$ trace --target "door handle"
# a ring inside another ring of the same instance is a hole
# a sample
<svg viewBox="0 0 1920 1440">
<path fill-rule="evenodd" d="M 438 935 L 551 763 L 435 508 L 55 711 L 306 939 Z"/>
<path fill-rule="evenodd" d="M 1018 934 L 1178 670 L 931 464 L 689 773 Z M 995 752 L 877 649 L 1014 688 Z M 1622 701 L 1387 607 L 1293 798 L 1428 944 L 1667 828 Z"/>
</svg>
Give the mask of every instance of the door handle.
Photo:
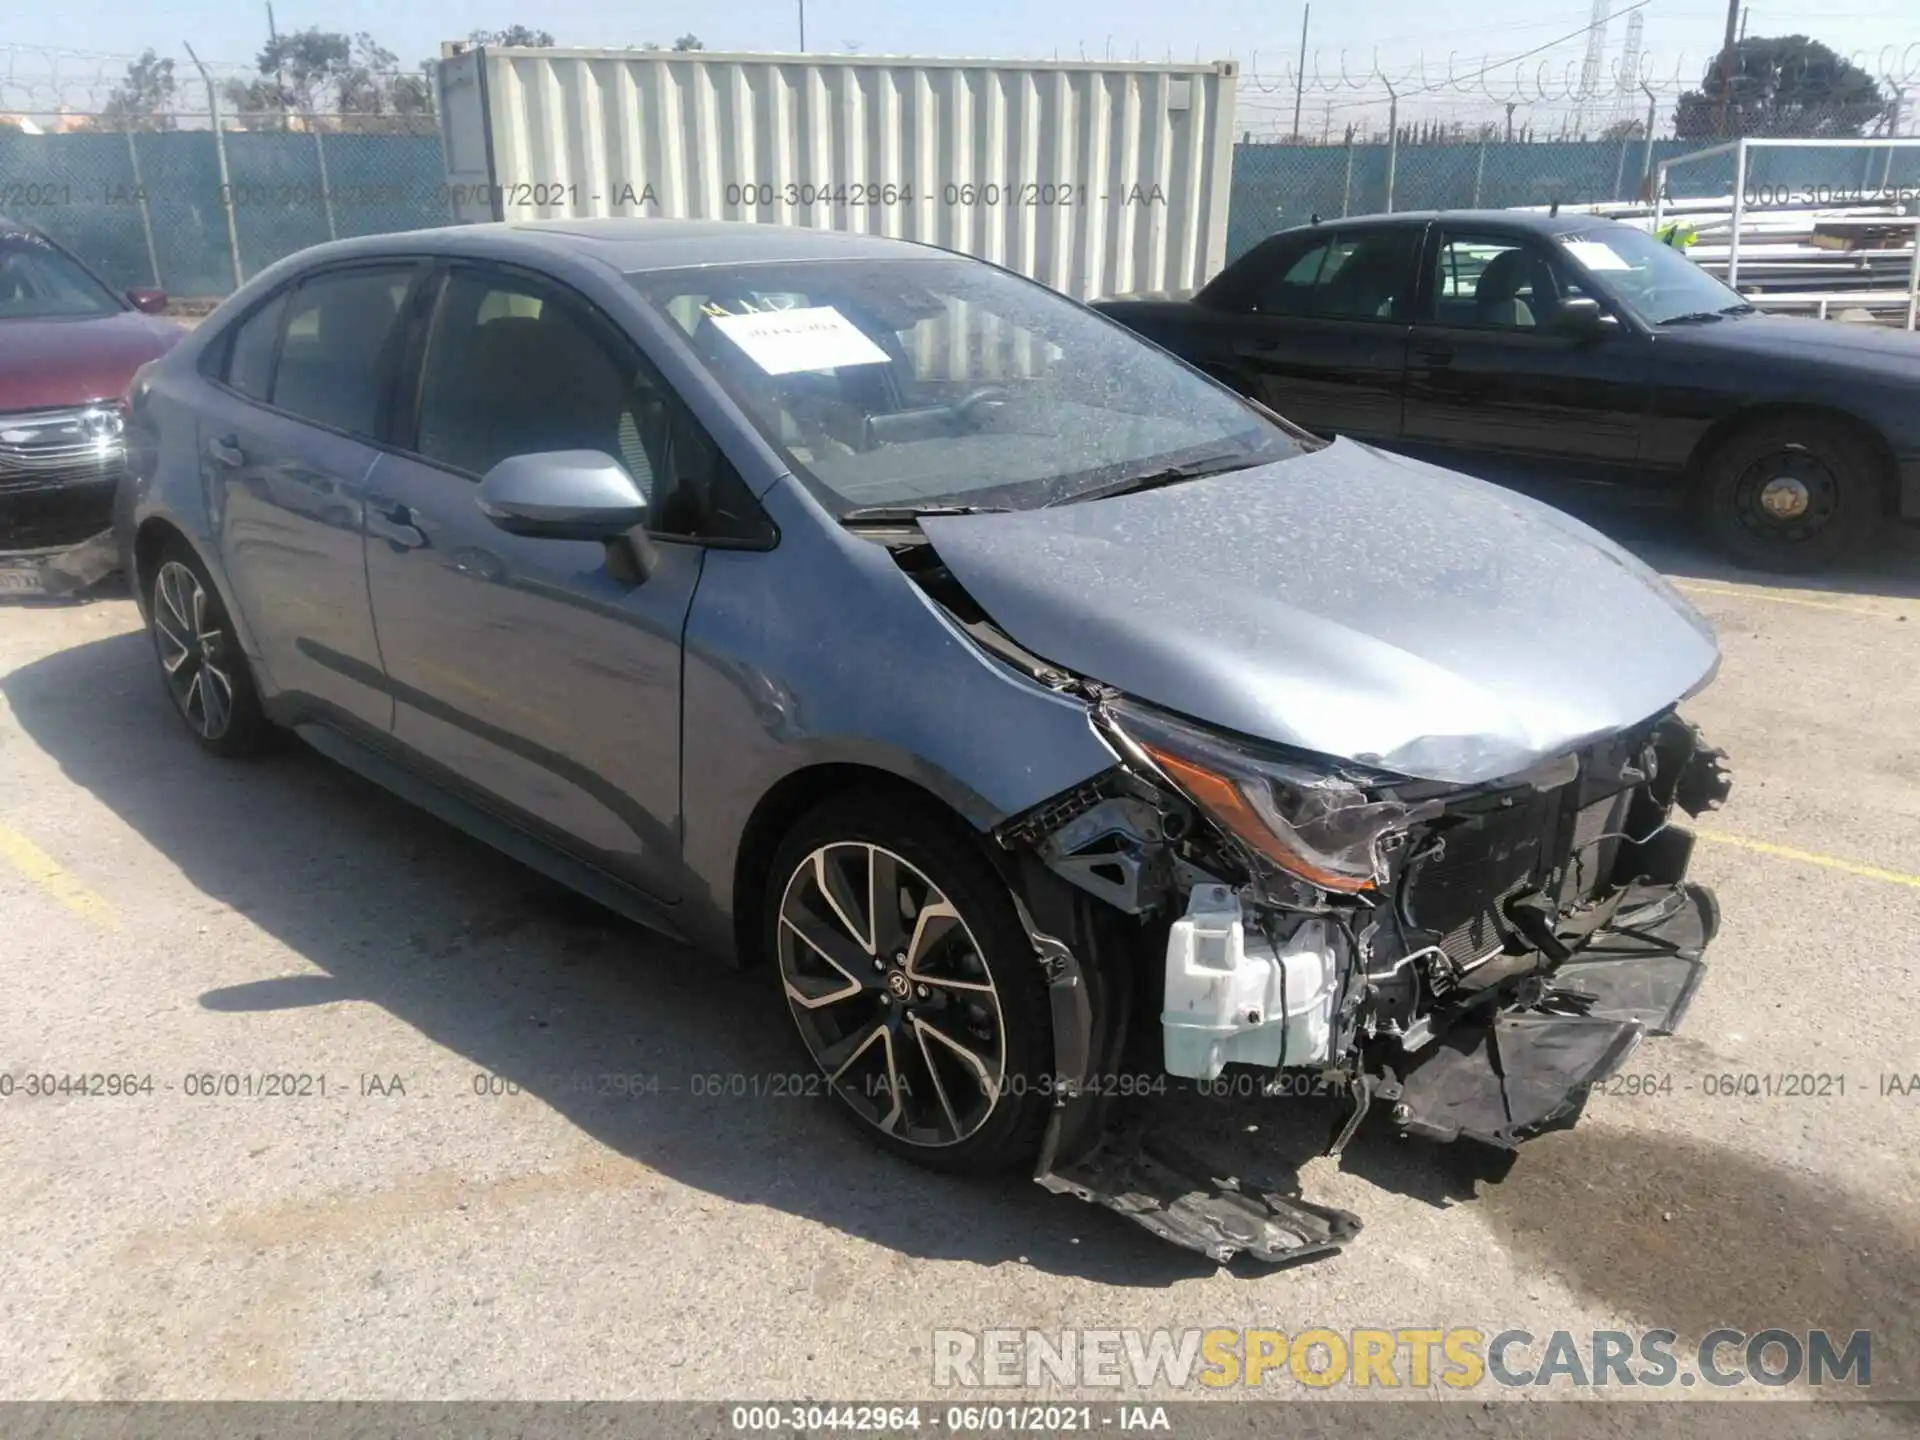
<svg viewBox="0 0 1920 1440">
<path fill-rule="evenodd" d="M 1433 366 L 1446 366 L 1452 362 L 1455 352 L 1452 346 L 1437 346 L 1415 345 L 1414 350 L 1415 358 Z"/>
<path fill-rule="evenodd" d="M 429 547 L 430 541 L 418 523 L 416 513 L 407 504 L 370 496 L 367 502 L 366 525 L 369 533 L 386 540 L 395 553 Z"/>
<path fill-rule="evenodd" d="M 206 450 L 209 457 L 215 461 L 230 468 L 236 468 L 244 465 L 246 457 L 233 436 L 211 438 L 207 443 Z"/>
</svg>

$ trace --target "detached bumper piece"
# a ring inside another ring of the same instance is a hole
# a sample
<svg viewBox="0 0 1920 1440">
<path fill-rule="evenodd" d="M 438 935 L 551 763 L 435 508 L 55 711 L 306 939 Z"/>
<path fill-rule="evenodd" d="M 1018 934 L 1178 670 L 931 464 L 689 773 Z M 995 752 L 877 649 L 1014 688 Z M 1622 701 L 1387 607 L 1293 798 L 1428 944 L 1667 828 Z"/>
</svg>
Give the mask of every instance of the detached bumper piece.
<svg viewBox="0 0 1920 1440">
<path fill-rule="evenodd" d="M 1393 1117 L 1407 1133 L 1446 1142 L 1469 1137 L 1504 1149 L 1579 1114 L 1590 1086 L 1614 1074 L 1646 1033 L 1636 1021 L 1506 1012 L 1483 1024 L 1458 1027 L 1427 1053 L 1404 1080 Z"/>
<path fill-rule="evenodd" d="M 1578 1117 L 1591 1087 L 1615 1073 L 1647 1034 L 1674 1033 L 1706 969 L 1701 955 L 1718 928 L 1718 904 L 1706 886 L 1651 886 L 1629 893 L 1607 927 L 1596 933 L 1575 959 L 1557 968 L 1538 991 L 1530 1006 L 1458 1026 L 1420 1057 L 1401 1082 L 1393 1117 L 1406 1132 L 1446 1142 L 1467 1137 L 1504 1148 Z"/>
<path fill-rule="evenodd" d="M 113 533 L 106 530 L 76 545 L 32 551 L 0 551 L 0 596 L 17 595 L 56 597 L 71 595 L 107 577 L 121 567 Z"/>
<path fill-rule="evenodd" d="M 1112 1132 L 1084 1159 L 1038 1175 L 1039 1184 L 1054 1192 L 1074 1195 L 1117 1212 L 1163 1239 L 1224 1263 L 1243 1253 L 1266 1264 L 1290 1264 L 1337 1252 L 1362 1228 L 1359 1219 L 1350 1213 L 1316 1205 L 1284 1192 L 1277 1184 L 1248 1177 L 1214 1177 L 1205 1164 L 1136 1124 Z"/>
</svg>

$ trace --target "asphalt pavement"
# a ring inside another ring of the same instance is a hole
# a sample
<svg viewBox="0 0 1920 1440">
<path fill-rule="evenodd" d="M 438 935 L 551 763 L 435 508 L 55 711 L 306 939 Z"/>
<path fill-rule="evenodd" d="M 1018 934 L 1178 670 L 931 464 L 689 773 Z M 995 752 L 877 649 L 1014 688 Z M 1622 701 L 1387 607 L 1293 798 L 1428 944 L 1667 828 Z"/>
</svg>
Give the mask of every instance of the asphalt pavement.
<svg viewBox="0 0 1920 1440">
<path fill-rule="evenodd" d="M 1734 798 L 1703 824 L 1695 872 L 1718 888 L 1726 921 L 1683 1034 L 1643 1046 L 1627 1069 L 1645 1080 L 1594 1096 L 1579 1127 L 1532 1142 L 1503 1177 L 1472 1155 L 1367 1129 L 1339 1162 L 1315 1154 L 1332 1113 L 1316 1103 L 1212 1102 L 1194 1130 L 1252 1148 L 1310 1199 L 1357 1212 L 1366 1228 L 1339 1256 L 1279 1272 L 1213 1266 L 1103 1212 L 1020 1180 L 960 1184 L 882 1156 L 815 1096 L 781 1092 L 804 1067 L 765 975 L 731 973 L 623 923 L 297 746 L 255 763 L 223 763 L 198 753 L 171 712 L 130 600 L 0 607 L 0 1075 L 0 1398 L 223 1399 L 928 1398 L 936 1330 L 1431 1328 L 1554 1331 L 1870 1330 L 1876 1395 L 1920 1390 L 1920 1048 L 1914 1038 L 1920 931 L 1920 564 L 1903 552 L 1823 582 L 1757 581 L 1661 541 L 1653 521 L 1636 542 L 1720 628 L 1725 667 L 1687 713 L 1733 756 Z M 59 1077 L 118 1076 L 120 1093 L 60 1093 Z M 1259 1394 L 1299 1395 L 1282 1374 Z"/>
</svg>

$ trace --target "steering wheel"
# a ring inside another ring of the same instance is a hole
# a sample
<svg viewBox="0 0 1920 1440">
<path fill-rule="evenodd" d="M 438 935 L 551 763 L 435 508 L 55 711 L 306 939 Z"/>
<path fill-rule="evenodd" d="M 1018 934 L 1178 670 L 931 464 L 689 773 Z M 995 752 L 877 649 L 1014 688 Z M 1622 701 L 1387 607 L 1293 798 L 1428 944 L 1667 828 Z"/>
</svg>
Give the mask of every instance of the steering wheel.
<svg viewBox="0 0 1920 1440">
<path fill-rule="evenodd" d="M 967 420 L 970 424 L 974 423 L 973 412 L 982 405 L 1001 403 L 1007 403 L 1012 397 L 1003 386 L 984 386 L 970 392 L 951 406 L 951 410 L 956 416 Z"/>
</svg>

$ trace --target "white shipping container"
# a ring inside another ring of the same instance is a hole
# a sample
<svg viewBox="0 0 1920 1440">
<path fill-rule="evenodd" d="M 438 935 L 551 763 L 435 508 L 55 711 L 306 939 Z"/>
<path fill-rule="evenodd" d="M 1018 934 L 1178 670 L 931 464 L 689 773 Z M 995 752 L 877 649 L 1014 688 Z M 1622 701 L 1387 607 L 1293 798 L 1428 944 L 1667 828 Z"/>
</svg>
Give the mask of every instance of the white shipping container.
<svg viewBox="0 0 1920 1440">
<path fill-rule="evenodd" d="M 1007 64 L 967 59 L 478 48 L 445 55 L 438 67 L 439 105 L 455 218 L 464 221 L 630 216 L 719 219 L 830 228 L 923 241 L 996 262 L 1077 297 L 1198 287 L 1224 265 L 1236 65 Z"/>
</svg>

